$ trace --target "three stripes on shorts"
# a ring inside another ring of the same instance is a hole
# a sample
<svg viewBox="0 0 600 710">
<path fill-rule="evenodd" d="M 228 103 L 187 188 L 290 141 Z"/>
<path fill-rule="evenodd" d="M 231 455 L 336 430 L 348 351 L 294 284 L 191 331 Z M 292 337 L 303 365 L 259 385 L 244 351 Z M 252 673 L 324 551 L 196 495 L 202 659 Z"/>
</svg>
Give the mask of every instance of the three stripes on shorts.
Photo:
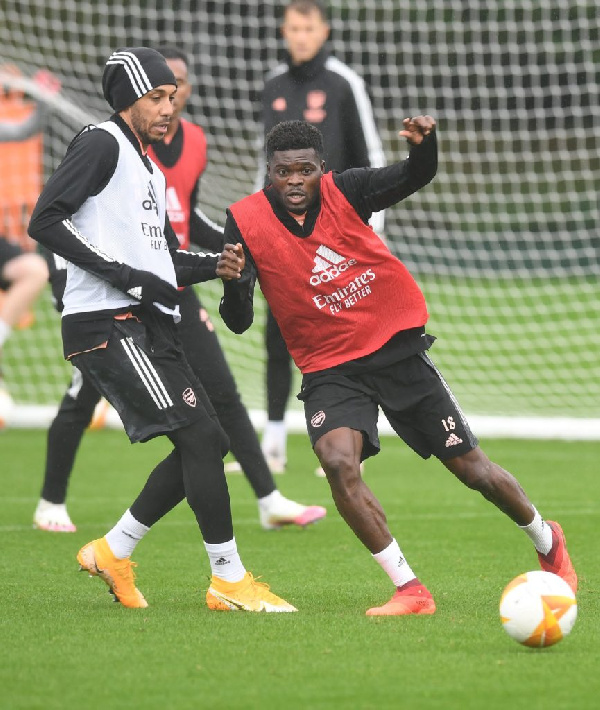
<svg viewBox="0 0 600 710">
<path fill-rule="evenodd" d="M 134 343 L 132 337 L 127 337 L 120 341 L 127 355 L 145 387 L 148 391 L 159 410 L 166 409 L 173 406 L 173 402 L 165 386 L 147 355 Z"/>
</svg>

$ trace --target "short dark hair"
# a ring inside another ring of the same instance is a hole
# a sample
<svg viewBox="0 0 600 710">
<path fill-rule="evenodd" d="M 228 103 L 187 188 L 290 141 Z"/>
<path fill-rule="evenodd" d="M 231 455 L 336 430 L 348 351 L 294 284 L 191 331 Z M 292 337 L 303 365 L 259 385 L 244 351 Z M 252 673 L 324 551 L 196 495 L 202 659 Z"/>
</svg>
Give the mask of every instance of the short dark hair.
<svg viewBox="0 0 600 710">
<path fill-rule="evenodd" d="M 318 157 L 321 159 L 324 151 L 323 144 L 323 137 L 319 129 L 309 123 L 297 120 L 287 121 L 276 124 L 268 133 L 266 139 L 266 152 L 267 162 L 269 162 L 276 151 L 284 151 L 298 149 L 314 149 Z"/>
<path fill-rule="evenodd" d="M 328 22 L 327 11 L 324 3 L 319 0 L 290 0 L 285 8 L 284 15 L 289 10 L 293 10 L 301 14 L 306 15 L 315 10 L 319 12 L 323 21 L 327 23 Z"/>
<path fill-rule="evenodd" d="M 178 59 L 184 62 L 187 68 L 189 67 L 189 63 L 187 54 L 174 45 L 165 45 L 167 44 L 156 47 L 157 51 L 166 59 Z"/>
</svg>

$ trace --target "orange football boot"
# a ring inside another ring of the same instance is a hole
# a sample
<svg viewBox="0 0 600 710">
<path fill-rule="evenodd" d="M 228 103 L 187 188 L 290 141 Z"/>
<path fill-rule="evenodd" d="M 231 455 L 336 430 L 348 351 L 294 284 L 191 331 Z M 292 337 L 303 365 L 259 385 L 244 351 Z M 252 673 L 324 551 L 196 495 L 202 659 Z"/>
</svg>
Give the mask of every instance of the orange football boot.
<svg viewBox="0 0 600 710">
<path fill-rule="evenodd" d="M 84 546 L 77 555 L 81 571 L 86 571 L 92 576 L 99 576 L 108 586 L 116 601 L 129 608 L 146 608 L 148 604 L 141 592 L 135 586 L 133 568 L 135 564 L 129 558 L 119 559 L 114 556 L 105 538 L 101 538 L 93 541 Z"/>
<path fill-rule="evenodd" d="M 214 576 L 211 579 L 211 583 L 206 595 L 206 602 L 209 609 L 220 611 L 238 611 L 236 610 L 255 612 L 296 612 L 297 608 L 270 592 L 268 585 L 257 581 L 250 572 L 246 572 L 242 580 L 234 583 L 226 581 Z"/>
<path fill-rule="evenodd" d="M 415 614 L 429 615 L 434 613 L 436 609 L 435 603 L 428 589 L 415 578 L 398 589 L 387 603 L 379 607 L 375 607 L 367 610 L 366 616 L 397 616 Z"/>
<path fill-rule="evenodd" d="M 567 582 L 576 595 L 578 584 L 578 579 L 567 550 L 565 536 L 561 526 L 557 522 L 546 520 L 547 524 L 551 527 L 553 535 L 553 541 L 551 550 L 545 555 L 538 552 L 538 557 L 541 568 L 545 571 L 556 574 Z"/>
</svg>

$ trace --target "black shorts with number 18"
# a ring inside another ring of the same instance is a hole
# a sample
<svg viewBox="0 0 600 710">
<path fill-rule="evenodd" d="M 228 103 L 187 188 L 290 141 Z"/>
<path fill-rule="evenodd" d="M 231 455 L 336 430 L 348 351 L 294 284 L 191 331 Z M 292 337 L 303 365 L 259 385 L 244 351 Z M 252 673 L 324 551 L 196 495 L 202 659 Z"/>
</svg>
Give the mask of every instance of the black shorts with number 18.
<svg viewBox="0 0 600 710">
<path fill-rule="evenodd" d="M 441 460 L 447 460 L 473 450 L 478 443 L 449 387 L 427 354 L 421 352 L 379 370 L 355 375 L 341 375 L 332 370 L 312 374 L 304 380 L 302 389 L 298 397 L 303 401 L 307 428 L 313 447 L 321 436 L 334 429 L 346 427 L 363 432 L 362 460 L 378 453 L 380 448 L 377 422 L 380 407 L 394 431 L 421 457 L 428 458 L 432 455 Z"/>
</svg>

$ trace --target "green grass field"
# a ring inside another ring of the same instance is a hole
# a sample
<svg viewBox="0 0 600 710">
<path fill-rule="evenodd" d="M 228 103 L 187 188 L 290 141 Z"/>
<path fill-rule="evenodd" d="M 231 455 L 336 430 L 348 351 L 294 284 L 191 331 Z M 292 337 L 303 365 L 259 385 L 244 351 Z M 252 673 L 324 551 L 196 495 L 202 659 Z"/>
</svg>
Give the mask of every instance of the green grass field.
<svg viewBox="0 0 600 710">
<path fill-rule="evenodd" d="M 597 707 L 600 684 L 598 670 L 600 559 L 600 511 L 597 476 L 600 442 L 485 441 L 488 454 L 516 474 L 542 513 L 563 523 L 580 579 L 579 618 L 571 635 L 555 647 L 539 651 L 519 646 L 502 631 L 497 603 L 504 585 L 517 574 L 537 567 L 534 551 L 526 536 L 488 504 L 456 482 L 437 462 L 423 462 L 396 439 L 384 438 L 382 454 L 367 462 L 365 477 L 385 506 L 390 525 L 413 568 L 435 595 L 439 611 L 431 617 L 373 619 L 364 616 L 367 607 L 386 601 L 393 591 L 388 579 L 341 521 L 332 504 L 326 482 L 312 475 L 316 463 L 305 436 L 290 437 L 289 471 L 276 479 L 284 495 L 328 507 L 328 518 L 310 529 L 266 532 L 259 527 L 255 500 L 243 476 L 229 475 L 237 541 L 246 566 L 299 608 L 299 614 L 210 613 L 202 602 L 210 570 L 191 511 L 183 504 L 160 522 L 135 551 L 139 584 L 151 606 L 145 610 L 129 610 L 114 604 L 101 581 L 76 572 L 75 554 L 82 544 L 105 533 L 133 499 L 151 466 L 168 451 L 164 440 L 131 447 L 121 431 L 92 432 L 84 439 L 70 491 L 69 507 L 79 532 L 70 536 L 32 531 L 31 518 L 39 491 L 44 452 L 45 432 L 6 429 L 0 435 L 2 481 L 0 581 L 1 617 L 0 707 L 15 710 L 82 708 L 164 710 L 270 708 L 444 709 L 463 708 L 584 709 Z"/>
</svg>

